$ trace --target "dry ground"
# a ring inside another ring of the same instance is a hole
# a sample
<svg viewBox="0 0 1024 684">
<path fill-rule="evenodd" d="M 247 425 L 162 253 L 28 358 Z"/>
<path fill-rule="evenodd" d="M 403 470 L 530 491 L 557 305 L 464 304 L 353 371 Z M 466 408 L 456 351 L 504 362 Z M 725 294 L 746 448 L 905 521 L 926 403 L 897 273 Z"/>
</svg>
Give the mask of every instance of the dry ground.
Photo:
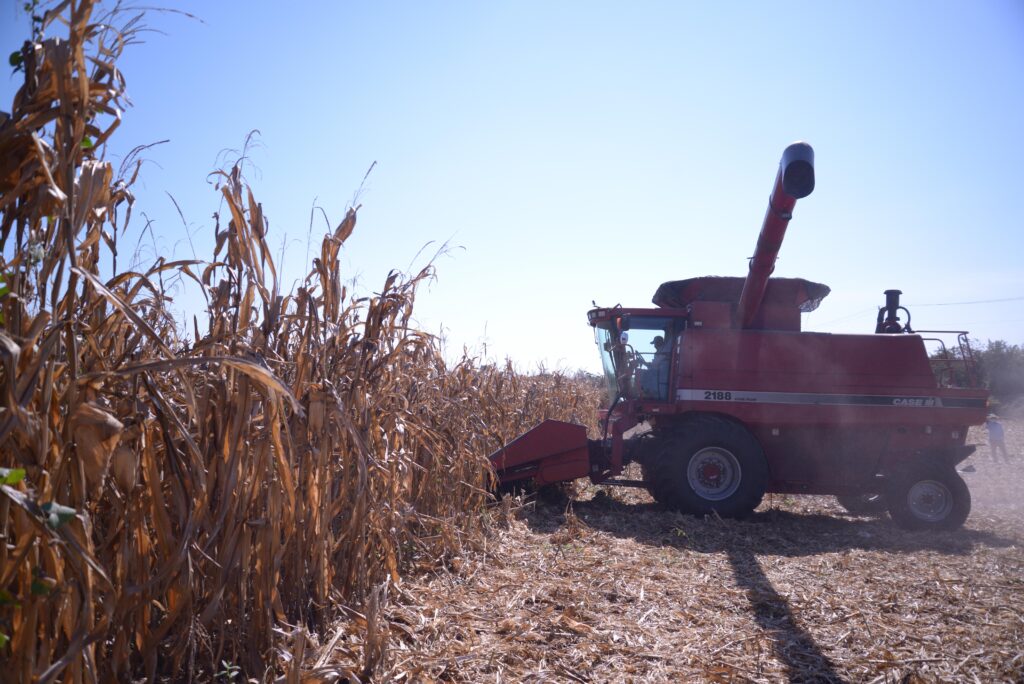
<svg viewBox="0 0 1024 684">
<path fill-rule="evenodd" d="M 517 511 L 504 503 L 507 525 L 495 533 L 486 552 L 474 558 L 455 558 L 450 573 L 405 582 L 389 615 L 394 624 L 386 678 L 401 681 L 854 681 L 1024 681 L 1024 510 L 1018 488 L 1024 477 L 1024 421 L 1007 422 L 1009 450 L 1019 458 L 1011 464 L 991 464 L 982 430 L 971 434 L 980 451 L 962 465 L 975 502 L 965 529 L 941 535 L 900 530 L 884 518 L 848 516 L 828 497 L 769 496 L 754 517 L 745 521 L 702 520 L 657 509 L 642 490 L 582 491 L 570 505 L 529 502 Z"/>
</svg>

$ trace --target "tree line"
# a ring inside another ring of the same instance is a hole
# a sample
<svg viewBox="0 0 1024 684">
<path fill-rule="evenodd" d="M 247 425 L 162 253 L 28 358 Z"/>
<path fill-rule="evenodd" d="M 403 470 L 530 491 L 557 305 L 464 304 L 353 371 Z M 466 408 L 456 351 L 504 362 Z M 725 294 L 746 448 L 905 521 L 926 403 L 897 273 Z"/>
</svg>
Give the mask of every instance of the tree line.
<svg viewBox="0 0 1024 684">
<path fill-rule="evenodd" d="M 973 364 L 964 364 L 965 348 L 940 349 L 931 354 L 932 364 L 941 385 L 948 386 L 975 386 L 979 383 L 990 391 L 993 406 L 1011 406 L 1024 400 L 1024 346 L 1011 344 L 1003 340 L 988 340 L 983 344 L 974 339 L 970 345 Z M 973 365 L 973 377 L 968 376 Z"/>
<path fill-rule="evenodd" d="M 981 380 L 990 391 L 994 402 L 1003 405 L 1012 404 L 1024 398 L 1024 346 L 1010 344 L 1003 340 L 988 340 L 984 347 L 975 343 L 976 350 L 974 354 Z"/>
</svg>

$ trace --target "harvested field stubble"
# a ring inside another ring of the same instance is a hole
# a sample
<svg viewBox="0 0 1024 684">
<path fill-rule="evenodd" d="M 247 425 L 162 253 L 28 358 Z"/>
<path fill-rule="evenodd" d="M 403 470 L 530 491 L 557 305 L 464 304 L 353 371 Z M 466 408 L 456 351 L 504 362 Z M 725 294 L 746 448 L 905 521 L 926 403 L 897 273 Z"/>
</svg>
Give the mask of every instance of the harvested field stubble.
<svg viewBox="0 0 1024 684">
<path fill-rule="evenodd" d="M 146 271 L 119 271 L 118 242 L 130 218 L 137 163 L 120 174 L 101 156 L 123 113 L 125 81 L 115 62 L 140 26 L 138 16 L 101 15 L 89 0 L 54 3 L 21 53 L 24 83 L 0 129 L 0 511 L 0 678 L 9 681 L 125 681 L 138 677 L 192 679 L 310 675 L 366 679 L 386 659 L 387 631 L 381 616 L 391 587 L 408 568 L 454 561 L 479 541 L 490 474 L 485 454 L 543 418 L 577 419 L 594 412 L 593 394 L 560 375 L 521 376 L 510 366 L 480 366 L 472 357 L 448 363 L 433 338 L 410 326 L 416 288 L 433 274 L 430 266 L 412 277 L 393 271 L 378 292 L 363 298 L 347 291 L 339 265 L 339 252 L 357 223 L 354 209 L 325 237 L 306 281 L 292 293 L 281 293 L 263 211 L 236 165 L 215 177 L 220 200 L 214 253 L 208 260 L 158 261 Z M 188 337 L 174 326 L 165 282 L 174 277 L 194 282 L 208 306 L 204 323 L 194 320 Z M 319 632 L 332 626 L 331 661 L 316 658 Z M 50 29 L 68 32 L 64 38 L 45 37 Z"/>
<path fill-rule="evenodd" d="M 488 554 L 463 563 L 456 573 L 409 582 L 389 618 L 401 626 L 388 673 L 395 678 L 456 681 L 714 681 L 1015 682 L 1024 680 L 1024 517 L 1019 492 L 1024 473 L 1024 421 L 1007 422 L 1008 446 L 1018 459 L 1010 464 L 991 464 L 985 445 L 963 465 L 976 504 L 964 530 L 942 534 L 903 531 L 884 518 L 847 515 L 830 497 L 770 496 L 749 521 L 698 519 L 658 509 L 644 492 L 587 488 L 573 501 L 554 506 L 532 501 L 517 511 L 498 511 L 510 521 L 491 542 Z M 970 441 L 985 444 L 984 429 L 973 428 Z"/>
</svg>

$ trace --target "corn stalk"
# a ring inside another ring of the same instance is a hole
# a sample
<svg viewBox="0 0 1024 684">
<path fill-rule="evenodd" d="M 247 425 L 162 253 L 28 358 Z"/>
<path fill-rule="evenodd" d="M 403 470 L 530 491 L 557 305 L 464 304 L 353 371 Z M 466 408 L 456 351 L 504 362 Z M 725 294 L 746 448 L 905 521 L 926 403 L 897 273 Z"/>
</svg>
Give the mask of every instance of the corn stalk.
<svg viewBox="0 0 1024 684">
<path fill-rule="evenodd" d="M 338 258 L 357 221 L 355 208 L 325 237 L 304 283 L 283 295 L 268 244 L 265 214 L 236 164 L 217 175 L 221 203 L 214 252 L 208 260 L 158 261 L 146 270 L 118 271 L 117 241 L 130 219 L 137 165 L 117 174 L 102 154 L 124 111 L 125 81 L 115 62 L 141 24 L 133 16 L 112 30 L 118 13 L 95 18 L 92 0 L 54 4 L 20 53 L 24 82 L 0 128 L 0 531 L 0 649 L 4 681 L 70 682 L 209 677 L 220 671 L 261 677 L 287 671 L 292 679 L 302 674 L 305 629 L 316 635 L 337 619 L 350 621 L 359 638 L 358 656 L 345 665 L 352 678 L 369 678 L 386 655 L 388 628 L 377 621 L 388 587 L 417 562 L 437 563 L 479 537 L 491 475 L 485 454 L 543 418 L 581 419 L 594 415 L 595 393 L 559 375 L 522 376 L 511 367 L 482 366 L 470 356 L 449 364 L 435 339 L 411 325 L 417 287 L 433 276 L 432 266 L 412 275 L 392 271 L 372 296 L 348 292 Z M 208 303 L 203 328 L 177 329 L 163 282 L 172 275 L 191 281 Z M 44 37 L 52 27 L 66 31 L 64 38 Z"/>
</svg>

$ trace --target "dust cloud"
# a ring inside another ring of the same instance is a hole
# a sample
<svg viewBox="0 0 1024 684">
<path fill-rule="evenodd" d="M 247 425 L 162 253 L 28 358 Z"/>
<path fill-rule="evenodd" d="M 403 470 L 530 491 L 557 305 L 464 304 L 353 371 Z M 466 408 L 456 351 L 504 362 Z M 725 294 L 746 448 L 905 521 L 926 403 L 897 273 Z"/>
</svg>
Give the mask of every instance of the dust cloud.
<svg viewBox="0 0 1024 684">
<path fill-rule="evenodd" d="M 1024 498 L 1020 489 L 1024 483 L 1024 415 L 1019 417 L 999 418 L 1005 430 L 1005 441 L 1009 462 L 1005 461 L 1000 453 L 998 462 L 993 459 L 985 426 L 971 427 L 966 443 L 978 445 L 975 453 L 957 467 L 970 489 L 972 497 L 972 513 L 967 525 L 976 517 L 993 516 L 1015 524 L 1019 530 L 1024 529 Z"/>
</svg>

